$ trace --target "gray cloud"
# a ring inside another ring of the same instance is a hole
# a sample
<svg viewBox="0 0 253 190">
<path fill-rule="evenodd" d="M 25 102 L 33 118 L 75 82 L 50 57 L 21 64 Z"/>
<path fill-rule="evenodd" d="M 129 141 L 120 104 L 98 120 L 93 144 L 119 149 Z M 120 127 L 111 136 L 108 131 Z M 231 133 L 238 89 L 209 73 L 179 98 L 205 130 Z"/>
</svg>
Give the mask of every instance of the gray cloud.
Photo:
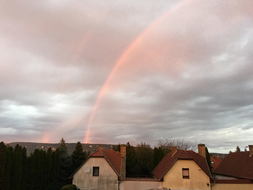
<svg viewBox="0 0 253 190">
<path fill-rule="evenodd" d="M 0 138 L 6 142 L 16 141 L 57 142 L 62 136 L 69 142 L 83 141 L 94 105 L 101 89 L 104 90 L 95 113 L 90 130 L 89 143 L 125 143 L 129 141 L 134 144 L 141 142 L 148 142 L 153 146 L 162 138 L 180 138 L 206 144 L 210 151 L 227 152 L 239 145 L 242 149 L 251 142 L 253 131 L 252 125 L 253 91 L 253 36 L 253 2 L 244 0 L 202 2 L 198 0 L 170 1 L 161 0 L 155 3 L 147 0 L 117 2 L 112 0 L 104 2 L 90 1 L 71 1 L 67 1 L 13 2 L 4 1 L 0 3 L 0 54 Z M 115 73 L 111 72 L 119 60 L 121 61 Z M 121 57 L 129 46 L 131 47 L 125 57 Z M 104 86 L 105 82 L 110 75 L 110 81 Z"/>
</svg>

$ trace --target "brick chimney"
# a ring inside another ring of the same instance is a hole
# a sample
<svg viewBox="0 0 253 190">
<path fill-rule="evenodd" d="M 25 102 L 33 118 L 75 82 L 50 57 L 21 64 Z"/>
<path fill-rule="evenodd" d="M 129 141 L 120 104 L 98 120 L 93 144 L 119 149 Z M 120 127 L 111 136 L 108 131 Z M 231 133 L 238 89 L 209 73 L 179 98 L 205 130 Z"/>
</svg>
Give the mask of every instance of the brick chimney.
<svg viewBox="0 0 253 190">
<path fill-rule="evenodd" d="M 253 145 L 248 145 L 249 147 L 249 152 L 250 152 L 249 156 L 250 158 L 253 154 Z"/>
<path fill-rule="evenodd" d="M 126 146 L 125 144 L 121 144 L 120 147 L 120 152 L 123 157 L 122 156 L 121 169 L 121 180 L 124 180 L 126 177 Z"/>
<path fill-rule="evenodd" d="M 171 147 L 172 149 L 172 156 L 176 153 L 177 149 L 177 146 L 173 146 Z"/>
<path fill-rule="evenodd" d="M 98 150 L 103 150 L 103 146 L 98 146 Z"/>
<path fill-rule="evenodd" d="M 205 144 L 198 144 L 198 154 L 205 158 L 206 158 L 206 155 Z"/>
</svg>

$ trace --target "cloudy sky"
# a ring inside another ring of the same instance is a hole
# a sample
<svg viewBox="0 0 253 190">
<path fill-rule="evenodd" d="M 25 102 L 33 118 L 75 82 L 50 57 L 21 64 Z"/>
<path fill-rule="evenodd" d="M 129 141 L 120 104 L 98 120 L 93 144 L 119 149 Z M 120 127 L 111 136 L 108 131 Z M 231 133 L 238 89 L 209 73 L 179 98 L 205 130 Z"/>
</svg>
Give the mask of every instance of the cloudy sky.
<svg viewBox="0 0 253 190">
<path fill-rule="evenodd" d="M 63 137 L 68 142 L 109 143 L 125 143 L 129 141 L 135 145 L 140 142 L 147 142 L 154 146 L 161 140 L 174 138 L 206 144 L 210 151 L 223 152 L 233 151 L 238 144 L 243 151 L 246 146 L 253 143 L 253 0 L 232 0 L 228 1 L 218 0 L 209 1 L 193 0 L 144 0 L 100 1 L 96 0 L 72 1 L 67 0 L 19 1 L 7 1 L 1 0 L 0 6 L 0 140 L 7 143 L 19 141 L 30 142 L 50 142 L 57 143 Z"/>
</svg>

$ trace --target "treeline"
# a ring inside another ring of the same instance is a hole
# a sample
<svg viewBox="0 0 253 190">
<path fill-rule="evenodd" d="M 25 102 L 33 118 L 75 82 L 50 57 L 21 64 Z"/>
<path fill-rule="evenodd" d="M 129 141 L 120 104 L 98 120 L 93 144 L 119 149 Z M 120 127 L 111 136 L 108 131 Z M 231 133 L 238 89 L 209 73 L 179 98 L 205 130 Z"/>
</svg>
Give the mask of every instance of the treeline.
<svg viewBox="0 0 253 190">
<path fill-rule="evenodd" d="M 57 149 L 54 152 L 50 147 L 47 151 L 36 149 L 29 155 L 27 155 L 26 147 L 22 147 L 17 144 L 14 148 L 7 146 L 2 142 L 0 144 L 0 190 L 60 190 L 65 184 L 71 184 L 69 177 L 83 162 L 88 156 L 90 154 L 84 151 L 81 143 L 77 142 L 75 149 L 70 156 L 67 151 L 67 146 L 64 139 L 61 139 Z M 141 143 L 136 146 L 133 146 L 127 143 L 126 148 L 126 177 L 150 177 L 152 176 L 151 172 L 163 158 L 167 153 L 171 152 L 172 146 L 176 146 L 182 150 L 195 149 L 197 144 L 182 140 L 167 139 L 163 141 L 160 141 L 154 149 L 147 143 Z M 112 148 L 117 151 L 120 151 L 120 145 L 117 145 Z"/>
<path fill-rule="evenodd" d="M 58 148 L 54 151 L 50 148 L 46 151 L 37 149 L 29 155 L 27 155 L 27 151 L 25 147 L 22 147 L 17 144 L 14 149 L 10 146 L 6 146 L 3 141 L 0 144 L 0 190 L 59 190 L 63 186 L 67 184 L 71 183 L 71 181 L 68 177 L 74 172 L 87 157 L 88 153 L 85 152 L 80 142 L 77 143 L 74 151 L 72 155 L 68 155 L 67 151 L 67 147 L 64 139 L 61 139 Z"/>
<path fill-rule="evenodd" d="M 152 177 L 152 172 L 153 170 L 163 158 L 166 154 L 172 151 L 172 146 L 177 146 L 178 149 L 183 150 L 195 149 L 197 147 L 196 144 L 189 141 L 185 141 L 180 139 L 167 139 L 163 140 L 160 140 L 156 147 L 152 148 L 149 144 L 143 142 L 139 144 L 135 147 L 129 144 L 128 142 L 126 145 L 126 177 Z M 119 151 L 120 149 L 120 144 L 113 147 L 114 151 Z"/>
</svg>

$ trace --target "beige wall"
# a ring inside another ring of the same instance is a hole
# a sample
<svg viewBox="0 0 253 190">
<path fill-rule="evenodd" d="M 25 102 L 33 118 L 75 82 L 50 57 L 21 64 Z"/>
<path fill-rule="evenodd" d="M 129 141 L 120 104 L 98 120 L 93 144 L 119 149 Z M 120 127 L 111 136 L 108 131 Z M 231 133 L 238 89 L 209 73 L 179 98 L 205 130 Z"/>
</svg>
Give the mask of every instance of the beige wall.
<svg viewBox="0 0 253 190">
<path fill-rule="evenodd" d="M 212 190 L 252 190 L 253 188 L 253 184 L 215 184 L 212 186 Z"/>
<path fill-rule="evenodd" d="M 77 172 L 73 177 L 73 184 L 74 184 L 81 190 L 89 190 L 93 189 L 106 190 L 117 190 L 118 188 L 118 177 L 117 175 L 108 163 L 104 158 L 89 158 L 86 162 Z M 93 176 L 93 166 L 98 166 L 99 168 L 99 176 Z M 84 169 L 87 165 L 90 169 L 89 173 L 84 173 Z"/>
<path fill-rule="evenodd" d="M 219 179 L 230 179 L 230 180 L 234 179 L 238 179 L 239 178 L 225 176 L 223 175 L 214 175 L 214 178 Z"/>
<path fill-rule="evenodd" d="M 142 180 L 134 181 L 128 180 L 126 181 L 121 181 L 120 184 L 120 190 L 148 190 L 160 188 L 161 190 L 162 186 L 162 182 L 158 181 L 140 181 Z"/>
<path fill-rule="evenodd" d="M 210 179 L 208 175 L 192 160 L 178 160 L 167 173 L 164 177 L 163 187 L 174 189 L 193 189 L 210 190 L 211 188 Z M 182 168 L 189 168 L 189 179 L 183 179 L 182 176 Z M 207 183 L 208 184 L 210 185 L 208 187 Z"/>
</svg>

